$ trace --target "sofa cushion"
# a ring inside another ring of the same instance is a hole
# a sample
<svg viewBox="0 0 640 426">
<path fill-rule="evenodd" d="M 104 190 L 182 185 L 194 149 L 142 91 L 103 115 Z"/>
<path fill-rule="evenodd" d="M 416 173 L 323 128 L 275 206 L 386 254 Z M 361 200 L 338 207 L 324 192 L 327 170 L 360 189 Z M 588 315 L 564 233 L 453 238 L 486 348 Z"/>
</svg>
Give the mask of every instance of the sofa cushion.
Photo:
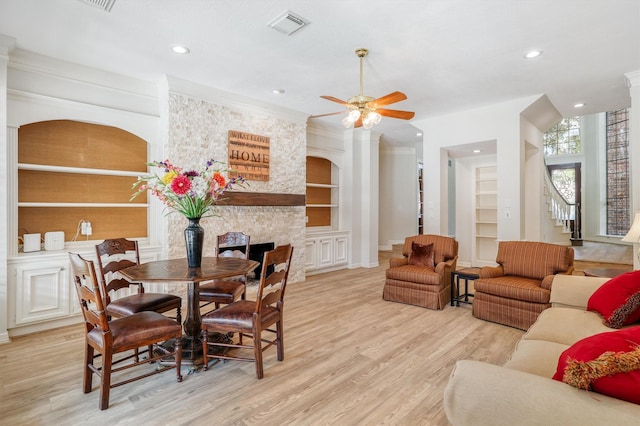
<svg viewBox="0 0 640 426">
<path fill-rule="evenodd" d="M 505 275 L 511 275 L 536 279 L 541 280 L 548 275 L 552 275 L 561 272 L 566 272 L 573 264 L 573 249 L 569 247 L 553 244 L 539 242 L 523 241 L 501 241 L 498 248 L 496 262 L 503 265 Z"/>
<path fill-rule="evenodd" d="M 511 358 L 504 365 L 505 367 L 548 378 L 553 376 L 556 371 L 559 356 L 570 346 L 553 342 L 538 340 L 529 340 L 521 339 L 518 343 L 515 351 L 511 354 Z"/>
<path fill-rule="evenodd" d="M 562 353 L 559 359 L 557 369 L 552 379 L 565 382 L 579 388 L 590 390 L 627 401 L 640 404 L 640 353 L 639 349 L 640 335 L 640 326 L 612 332 L 600 333 L 581 340 L 577 342 Z"/>
<path fill-rule="evenodd" d="M 603 317 L 606 325 L 613 328 L 620 328 L 624 325 L 629 325 L 640 321 L 640 271 L 633 271 L 615 277 L 605 283 L 597 290 L 593 294 L 588 300 L 587 309 L 593 311 L 599 312 Z"/>
<path fill-rule="evenodd" d="M 549 303 L 550 297 L 550 291 L 541 287 L 539 280 L 520 277 L 507 276 L 499 277 L 485 279 L 477 279 L 474 283 L 476 291 L 510 299 L 519 300 L 537 303 Z"/>
<path fill-rule="evenodd" d="M 409 256 L 408 264 L 410 265 L 423 266 L 427 267 L 434 268 L 434 256 L 433 243 L 424 245 L 412 241 L 412 250 Z"/>
<path fill-rule="evenodd" d="M 539 316 L 535 323 L 531 326 L 523 338 L 529 340 L 541 340 L 553 342 L 569 346 L 580 340 L 598 333 L 613 331 L 604 325 L 600 316 L 596 313 L 571 308 L 555 307 L 553 308 L 544 310 Z"/>
</svg>

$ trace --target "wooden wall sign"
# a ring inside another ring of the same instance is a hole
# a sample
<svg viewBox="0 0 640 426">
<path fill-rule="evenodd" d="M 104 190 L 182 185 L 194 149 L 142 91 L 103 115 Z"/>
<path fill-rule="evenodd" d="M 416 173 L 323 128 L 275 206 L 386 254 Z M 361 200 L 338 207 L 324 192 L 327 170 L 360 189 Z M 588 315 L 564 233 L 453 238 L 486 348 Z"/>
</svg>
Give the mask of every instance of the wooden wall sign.
<svg viewBox="0 0 640 426">
<path fill-rule="evenodd" d="M 230 178 L 241 176 L 247 180 L 264 181 L 269 181 L 270 156 L 270 138 L 265 136 L 255 135 L 239 131 L 229 130 L 228 135 L 228 151 L 229 153 L 228 166 L 230 170 L 229 175 Z"/>
</svg>

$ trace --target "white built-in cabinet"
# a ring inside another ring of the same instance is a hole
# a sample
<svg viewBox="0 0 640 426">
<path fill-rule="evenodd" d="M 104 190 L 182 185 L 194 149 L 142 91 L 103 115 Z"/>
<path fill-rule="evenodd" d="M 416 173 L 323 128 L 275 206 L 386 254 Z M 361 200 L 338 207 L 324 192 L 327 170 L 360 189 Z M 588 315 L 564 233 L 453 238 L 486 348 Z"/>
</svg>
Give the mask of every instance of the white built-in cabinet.
<svg viewBox="0 0 640 426">
<path fill-rule="evenodd" d="M 68 250 L 46 252 L 26 253 L 8 259 L 8 328 L 11 335 L 16 336 L 81 322 L 82 318 L 70 267 Z M 140 249 L 141 263 L 159 259 L 160 247 Z M 89 260 L 96 260 L 94 246 L 87 246 L 72 250 Z M 152 292 L 165 292 L 163 284 L 146 284 L 146 290 Z M 137 287 L 133 286 L 129 289 L 122 290 L 114 297 L 120 297 L 136 291 Z"/>
<path fill-rule="evenodd" d="M 475 266 L 493 265 L 495 262 L 497 251 L 497 182 L 496 166 L 484 166 L 475 168 L 474 179 L 474 209 L 475 213 L 474 228 L 473 262 Z"/>
<path fill-rule="evenodd" d="M 305 270 L 308 274 L 315 272 L 326 272 L 330 270 L 335 270 L 343 268 L 348 264 L 349 242 L 349 233 L 346 231 L 325 231 L 327 232 L 307 233 L 305 244 Z"/>
</svg>

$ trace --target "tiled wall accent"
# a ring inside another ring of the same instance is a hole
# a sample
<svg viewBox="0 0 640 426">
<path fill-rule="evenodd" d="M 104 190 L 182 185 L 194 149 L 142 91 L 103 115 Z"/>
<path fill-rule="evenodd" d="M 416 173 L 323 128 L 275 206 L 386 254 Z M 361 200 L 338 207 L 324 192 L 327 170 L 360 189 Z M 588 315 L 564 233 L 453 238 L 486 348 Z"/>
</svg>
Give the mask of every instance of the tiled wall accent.
<svg viewBox="0 0 640 426">
<path fill-rule="evenodd" d="M 304 194 L 306 189 L 305 183 L 306 169 L 306 129 L 304 124 L 295 123 L 255 112 L 236 110 L 207 101 L 171 92 L 168 101 L 168 139 L 164 150 L 165 156 L 175 164 L 187 168 L 201 168 L 209 157 L 228 163 L 228 130 L 236 130 L 270 137 L 270 178 L 268 182 L 250 181 L 246 191 Z M 223 206 L 215 210 L 220 217 L 204 218 L 200 223 L 205 229 L 205 255 L 212 255 L 216 235 L 231 231 L 241 231 L 250 235 L 252 243 L 274 242 L 278 244 L 292 243 L 294 247 L 294 256 L 289 278 L 290 282 L 304 281 L 304 265 L 305 207 Z M 177 214 L 169 215 L 168 234 L 169 258 L 185 257 L 183 230 L 187 225 L 186 219 Z M 174 289 L 181 294 L 184 290 L 184 286 L 179 286 Z"/>
</svg>

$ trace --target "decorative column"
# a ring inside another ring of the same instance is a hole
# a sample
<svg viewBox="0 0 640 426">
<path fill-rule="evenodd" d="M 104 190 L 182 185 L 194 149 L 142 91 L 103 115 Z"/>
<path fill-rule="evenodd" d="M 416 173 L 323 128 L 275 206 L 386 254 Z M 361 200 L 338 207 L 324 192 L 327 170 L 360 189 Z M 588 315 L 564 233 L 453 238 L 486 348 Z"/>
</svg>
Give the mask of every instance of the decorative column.
<svg viewBox="0 0 640 426">
<path fill-rule="evenodd" d="M 632 206 L 631 217 L 635 217 L 634 212 L 640 212 L 640 70 L 625 74 L 631 97 L 631 106 L 629 114 L 629 150 L 631 173 L 631 188 Z M 638 243 L 634 243 L 634 265 L 634 270 L 640 269 L 640 262 L 638 258 Z"/>
</svg>

